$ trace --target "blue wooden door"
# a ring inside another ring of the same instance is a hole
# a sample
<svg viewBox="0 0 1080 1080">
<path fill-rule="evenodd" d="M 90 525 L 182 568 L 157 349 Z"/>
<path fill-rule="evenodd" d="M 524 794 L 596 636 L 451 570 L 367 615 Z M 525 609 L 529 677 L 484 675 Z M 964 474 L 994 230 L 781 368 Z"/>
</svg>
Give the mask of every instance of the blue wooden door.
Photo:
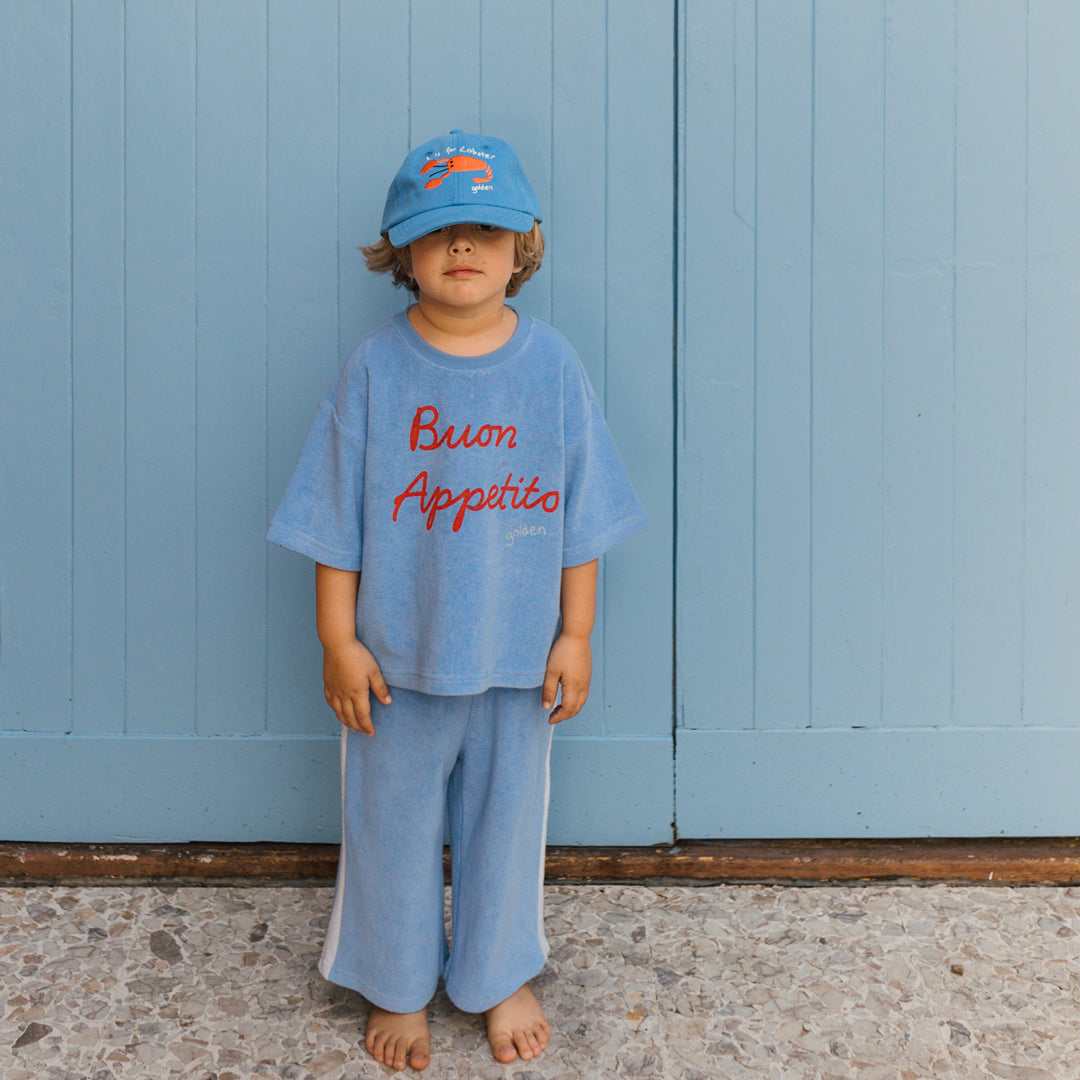
<svg viewBox="0 0 1080 1080">
<path fill-rule="evenodd" d="M 683 837 L 744 837 L 1076 834 L 1080 822 L 1075 766 L 1080 757 L 1080 487 L 1075 480 L 1080 451 L 1080 205 L 1074 189 L 1080 163 L 1080 71 L 1075 62 L 1080 9 L 1068 2 L 921 2 L 686 0 L 683 19 L 679 468 L 677 822 Z"/>
<path fill-rule="evenodd" d="M 672 837 L 671 625 L 672 621 L 673 12 L 667 2 L 608 6 L 600 0 L 374 2 L 370 0 L 230 0 L 222 3 L 47 0 L 6 6 L 0 24 L 0 362 L 4 368 L 0 409 L 0 831 L 5 839 L 82 841 L 331 840 L 337 836 L 337 724 L 322 702 L 309 563 L 263 544 L 266 517 L 280 495 L 317 401 L 356 337 L 401 307 L 403 296 L 365 270 L 357 246 L 374 240 L 388 180 L 411 145 L 454 127 L 496 133 L 517 147 L 544 206 L 550 256 L 520 305 L 561 329 L 579 347 L 654 526 L 605 561 L 593 697 L 581 718 L 557 733 L 550 838 L 554 843 L 647 843 Z"/>
</svg>

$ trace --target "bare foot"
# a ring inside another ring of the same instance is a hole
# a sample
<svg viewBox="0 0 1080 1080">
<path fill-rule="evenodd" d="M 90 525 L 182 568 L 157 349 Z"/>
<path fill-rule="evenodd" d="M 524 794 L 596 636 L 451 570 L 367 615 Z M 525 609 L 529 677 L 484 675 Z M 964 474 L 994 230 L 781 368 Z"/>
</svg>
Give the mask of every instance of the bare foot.
<svg viewBox="0 0 1080 1080">
<path fill-rule="evenodd" d="M 372 1006 L 368 1019 L 366 1035 L 366 1047 L 375 1060 L 397 1070 L 403 1070 L 407 1064 L 416 1070 L 423 1070 L 430 1062 L 430 1037 L 426 1009 L 411 1013 L 394 1013 Z"/>
<path fill-rule="evenodd" d="M 510 1063 L 518 1057 L 528 1060 L 538 1055 L 546 1046 L 551 1034 L 551 1030 L 540 1004 L 527 983 L 510 997 L 487 1011 L 487 1034 L 495 1059 L 502 1063 Z"/>
</svg>

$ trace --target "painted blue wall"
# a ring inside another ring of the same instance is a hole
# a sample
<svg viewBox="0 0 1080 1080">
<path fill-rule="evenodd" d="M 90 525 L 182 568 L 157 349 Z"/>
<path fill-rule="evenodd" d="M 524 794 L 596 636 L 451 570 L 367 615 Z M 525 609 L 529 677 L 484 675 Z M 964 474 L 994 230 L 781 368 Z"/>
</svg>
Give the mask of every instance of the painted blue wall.
<svg viewBox="0 0 1080 1080">
<path fill-rule="evenodd" d="M 1080 163 L 1080 72 L 1074 59 L 1080 8 L 1063 0 L 767 3 L 687 1 L 682 30 L 685 62 L 682 109 L 678 610 L 678 829 L 683 836 L 849 836 L 1074 834 L 1080 831 L 1080 793 L 1071 778 L 1080 755 L 1080 490 L 1079 484 L 1080 206 L 1073 190 Z"/>
<path fill-rule="evenodd" d="M 1078 8 L 1068 0 L 540 0 L 147 2 L 43 0 L 5 6 L 0 26 L 0 836 L 28 840 L 335 839 L 337 726 L 321 700 L 310 565 L 261 541 L 319 396 L 356 337 L 399 307 L 403 298 L 365 270 L 356 247 L 372 240 L 389 176 L 411 145 L 449 127 L 483 128 L 515 144 L 545 206 L 550 255 L 520 306 L 564 330 L 581 351 L 655 527 L 606 559 L 594 695 L 582 718 L 557 733 L 552 842 L 649 843 L 683 837 L 1077 834 L 1080 825 L 1071 764 L 1080 758 L 1078 398 L 1080 291 Z"/>
<path fill-rule="evenodd" d="M 550 255 L 519 306 L 557 326 L 577 344 L 655 527 L 606 559 L 593 695 L 585 714 L 557 734 L 551 841 L 645 843 L 672 837 L 672 393 L 673 18 L 669 6 L 638 2 L 609 15 L 606 3 L 328 0 L 229 0 L 223 3 L 48 0 L 4 6 L 0 44 L 0 327 L 4 375 L 0 404 L 0 837 L 29 840 L 335 839 L 337 832 L 337 724 L 322 700 L 310 562 L 263 544 L 267 516 L 281 494 L 318 400 L 358 336 L 400 308 L 407 297 L 365 270 L 357 246 L 375 240 L 388 181 L 411 145 L 454 127 L 496 133 L 515 144 L 543 203 Z M 643 187 L 634 164 L 643 125 L 664 150 Z M 639 259 L 661 270 L 644 278 Z"/>
</svg>

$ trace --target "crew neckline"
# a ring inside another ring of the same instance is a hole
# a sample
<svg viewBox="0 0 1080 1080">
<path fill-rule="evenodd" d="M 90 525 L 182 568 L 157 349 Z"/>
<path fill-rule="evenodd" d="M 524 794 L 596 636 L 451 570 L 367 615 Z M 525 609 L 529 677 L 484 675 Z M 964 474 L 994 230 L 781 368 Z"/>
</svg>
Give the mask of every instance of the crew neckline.
<svg viewBox="0 0 1080 1080">
<path fill-rule="evenodd" d="M 513 309 L 517 317 L 517 326 L 508 341 L 493 352 L 472 356 L 462 356 L 445 352 L 434 347 L 423 338 L 412 325 L 406 309 L 396 314 L 393 323 L 408 345 L 425 360 L 440 367 L 462 370 L 480 370 L 494 367 L 507 361 L 521 349 L 531 329 L 532 318 Z"/>
</svg>

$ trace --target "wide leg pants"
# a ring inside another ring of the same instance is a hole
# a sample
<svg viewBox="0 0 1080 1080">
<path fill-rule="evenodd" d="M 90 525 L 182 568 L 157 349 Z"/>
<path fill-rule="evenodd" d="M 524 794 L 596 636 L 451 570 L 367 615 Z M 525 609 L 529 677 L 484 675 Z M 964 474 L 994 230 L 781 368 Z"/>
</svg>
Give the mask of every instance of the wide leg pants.
<svg viewBox="0 0 1080 1080">
<path fill-rule="evenodd" d="M 343 840 L 333 910 L 319 969 L 329 981 L 355 989 L 376 1006 L 395 1012 L 419 1011 L 432 998 L 441 974 L 452 1002 L 464 1011 L 483 1012 L 503 1000 L 542 970 L 548 951 L 541 920 L 552 729 L 538 689 L 494 688 L 475 696 L 434 696 L 392 687 L 392 704 L 384 707 L 372 698 L 374 738 L 342 729 Z M 452 944 L 448 947 L 444 929 L 442 850 L 447 819 L 452 855 Z"/>
</svg>

